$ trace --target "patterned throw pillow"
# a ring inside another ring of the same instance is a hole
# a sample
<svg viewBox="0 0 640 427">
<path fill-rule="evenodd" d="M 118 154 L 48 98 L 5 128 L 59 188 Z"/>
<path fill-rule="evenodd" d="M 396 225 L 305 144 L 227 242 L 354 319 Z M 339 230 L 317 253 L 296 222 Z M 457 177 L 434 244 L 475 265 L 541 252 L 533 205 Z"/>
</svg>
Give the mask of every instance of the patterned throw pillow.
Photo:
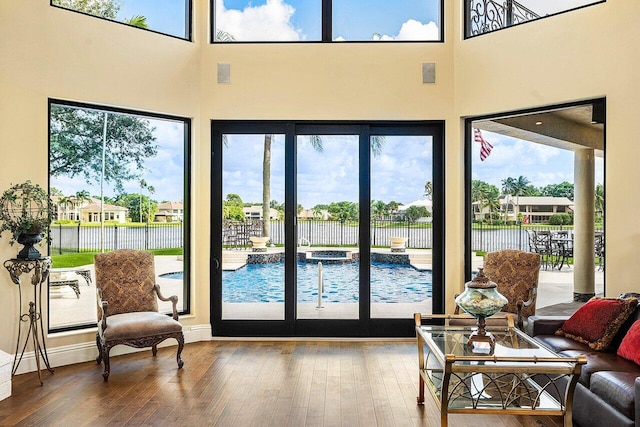
<svg viewBox="0 0 640 427">
<path fill-rule="evenodd" d="M 636 364 L 640 364 L 640 320 L 637 320 L 631 327 L 623 339 L 618 349 L 617 354 L 622 357 L 626 359 L 630 360 L 636 363 Z"/>
<path fill-rule="evenodd" d="M 555 334 L 566 337 L 585 344 L 595 350 L 602 350 L 606 348 L 612 340 L 620 327 L 635 309 L 638 304 L 638 300 L 634 298 L 621 299 L 617 298 L 611 298 L 593 297 L 572 315 Z"/>
</svg>

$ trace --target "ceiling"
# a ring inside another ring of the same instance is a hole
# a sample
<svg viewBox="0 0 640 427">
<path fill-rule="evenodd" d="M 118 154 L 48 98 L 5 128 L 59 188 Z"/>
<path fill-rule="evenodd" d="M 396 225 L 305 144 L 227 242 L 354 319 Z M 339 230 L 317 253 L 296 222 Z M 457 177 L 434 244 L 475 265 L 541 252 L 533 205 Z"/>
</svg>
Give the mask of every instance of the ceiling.
<svg viewBox="0 0 640 427">
<path fill-rule="evenodd" d="M 592 123 L 593 104 L 577 106 L 526 114 L 509 116 L 473 122 L 473 127 L 511 137 L 554 147 L 574 151 L 578 149 L 591 148 L 595 150 L 596 156 L 602 157 L 604 153 L 604 123 Z"/>
</svg>

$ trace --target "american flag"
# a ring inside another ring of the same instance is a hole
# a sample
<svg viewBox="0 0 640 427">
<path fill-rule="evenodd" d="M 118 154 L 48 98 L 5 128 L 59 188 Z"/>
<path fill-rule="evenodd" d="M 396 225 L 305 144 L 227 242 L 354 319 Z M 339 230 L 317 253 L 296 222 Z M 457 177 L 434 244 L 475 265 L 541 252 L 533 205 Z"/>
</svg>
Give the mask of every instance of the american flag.
<svg viewBox="0 0 640 427">
<path fill-rule="evenodd" d="M 480 129 L 474 129 L 474 141 L 481 143 L 480 154 L 480 160 L 483 161 L 489 156 L 493 147 L 492 144 L 487 141 L 483 138 Z"/>
</svg>

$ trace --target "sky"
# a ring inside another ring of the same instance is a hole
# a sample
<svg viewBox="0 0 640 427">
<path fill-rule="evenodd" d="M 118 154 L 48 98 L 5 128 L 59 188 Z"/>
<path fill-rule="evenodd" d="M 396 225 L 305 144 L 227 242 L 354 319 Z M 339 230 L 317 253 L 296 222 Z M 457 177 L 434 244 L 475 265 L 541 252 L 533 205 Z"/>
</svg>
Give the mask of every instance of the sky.
<svg viewBox="0 0 640 427">
<path fill-rule="evenodd" d="M 331 136 L 321 135 L 323 151 L 319 152 L 312 147 L 307 136 L 300 136 L 297 141 L 298 201 L 305 209 L 312 209 L 315 205 L 341 201 L 358 202 L 358 135 Z M 381 155 L 372 159 L 372 199 L 388 202 L 394 200 L 405 204 L 423 198 L 425 181 L 432 180 L 432 145 L 430 137 L 405 137 L 387 136 L 385 140 Z M 223 194 L 239 194 L 244 202 L 262 203 L 262 160 L 264 141 L 264 135 L 228 135 L 227 145 L 223 150 Z M 272 143 L 271 199 L 284 203 L 284 135 L 276 135 Z"/>
<path fill-rule="evenodd" d="M 388 0 L 333 0 L 333 40 L 379 40 L 404 39 L 433 40 L 439 38 L 440 15 L 440 0 L 401 0 L 392 2 Z M 217 27 L 225 30 L 239 40 L 299 40 L 316 41 L 321 39 L 321 0 L 215 0 Z M 188 0 L 122 0 L 118 19 L 140 15 L 145 16 L 150 29 L 180 37 L 185 37 L 186 5 Z M 542 16 L 597 2 L 601 0 L 519 0 L 519 3 Z"/>
<path fill-rule="evenodd" d="M 182 122 L 156 119 L 148 119 L 151 127 L 155 128 L 153 133 L 159 148 L 156 156 L 146 160 L 144 169 L 139 172 L 148 185 L 155 187 L 155 193 L 150 195 L 146 190 L 142 190 L 144 194 L 157 201 L 180 201 L 184 199 L 184 126 Z M 100 196 L 100 182 L 94 182 L 88 184 L 83 177 L 77 176 L 73 178 L 59 176 L 50 178 L 50 186 L 62 191 L 65 196 L 73 195 L 82 190 L 88 190 L 91 196 Z M 124 183 L 124 192 L 129 193 L 140 193 L 139 179 Z M 114 197 L 118 194 L 112 186 L 105 183 L 104 192 L 105 196 Z"/>
<path fill-rule="evenodd" d="M 439 38 L 439 12 L 440 0 L 404 0 L 396 2 L 380 0 L 355 1 L 351 0 L 333 0 L 333 40 L 389 40 L 393 39 L 406 40 L 434 40 Z M 215 0 L 216 29 L 220 29 L 230 34 L 238 41 L 321 41 L 321 0 Z"/>
<path fill-rule="evenodd" d="M 472 179 L 482 180 L 501 188 L 502 180 L 509 177 L 517 178 L 521 176 L 527 177 L 533 186 L 540 187 L 565 181 L 574 183 L 574 157 L 573 152 L 509 137 L 486 131 L 482 131 L 483 138 L 492 144 L 493 148 L 490 154 L 484 161 L 480 161 L 480 143 L 473 142 L 472 167 Z M 604 162 L 602 157 L 595 157 L 595 184 L 604 183 Z"/>
</svg>

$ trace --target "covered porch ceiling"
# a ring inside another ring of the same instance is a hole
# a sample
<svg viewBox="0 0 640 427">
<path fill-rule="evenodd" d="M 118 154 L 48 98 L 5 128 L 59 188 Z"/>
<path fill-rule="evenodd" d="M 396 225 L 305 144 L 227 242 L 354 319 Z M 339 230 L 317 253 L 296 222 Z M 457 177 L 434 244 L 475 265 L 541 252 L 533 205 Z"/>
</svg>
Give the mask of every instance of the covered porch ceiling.
<svg viewBox="0 0 640 427">
<path fill-rule="evenodd" d="M 596 113 L 594 114 L 594 104 L 590 104 L 545 111 L 544 112 L 510 116 L 473 122 L 473 127 L 495 133 L 519 139 L 554 147 L 573 151 L 587 147 L 594 148 L 596 157 L 604 157 L 604 111 L 601 105 L 596 105 Z"/>
</svg>

